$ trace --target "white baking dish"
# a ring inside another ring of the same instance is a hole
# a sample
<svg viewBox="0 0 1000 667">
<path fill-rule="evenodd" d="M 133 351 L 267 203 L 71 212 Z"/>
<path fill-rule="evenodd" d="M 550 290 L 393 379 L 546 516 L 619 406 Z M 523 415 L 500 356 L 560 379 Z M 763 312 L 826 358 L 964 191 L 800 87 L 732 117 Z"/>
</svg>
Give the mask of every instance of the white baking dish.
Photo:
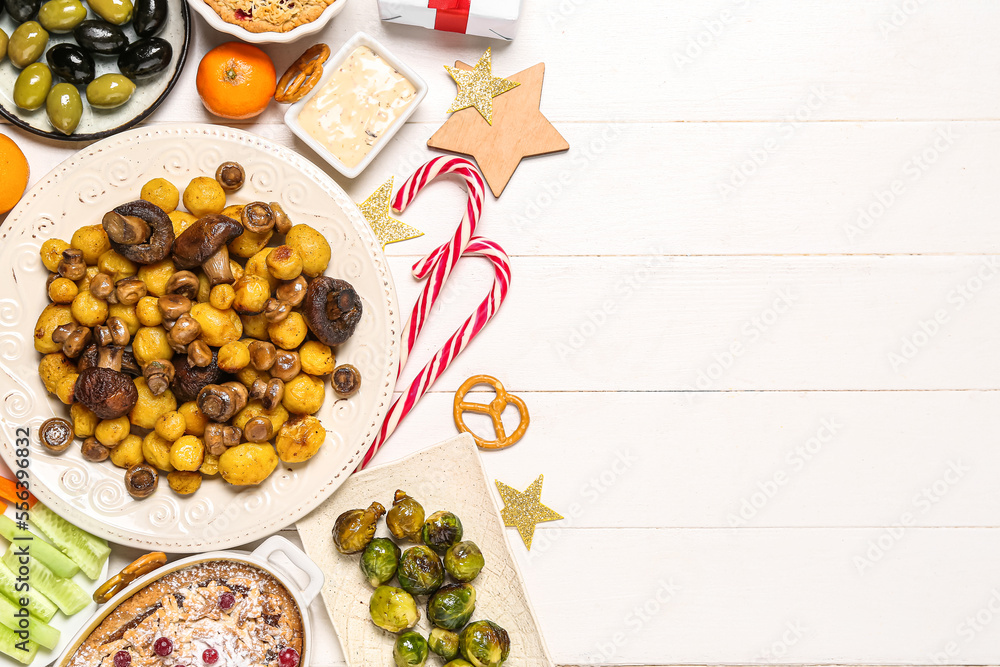
<svg viewBox="0 0 1000 667">
<path fill-rule="evenodd" d="M 303 637 L 303 651 L 300 657 L 300 667 L 307 667 L 310 663 L 312 644 L 311 627 L 308 606 L 320 591 L 324 583 L 324 576 L 321 570 L 308 556 L 286 539 L 279 536 L 272 536 L 252 552 L 232 551 L 209 552 L 188 557 L 169 563 L 138 578 L 101 607 L 95 615 L 74 637 L 60 657 L 53 663 L 54 667 L 64 667 L 81 644 L 117 606 L 139 590 L 167 575 L 190 566 L 211 561 L 234 561 L 254 566 L 271 575 L 287 589 L 295 601 L 301 618 Z M 282 554 L 307 577 L 308 582 L 304 587 L 298 584 L 294 576 L 273 560 L 276 554 Z"/>
<path fill-rule="evenodd" d="M 358 32 L 343 45 L 341 49 L 325 63 L 323 76 L 314 88 L 302 99 L 289 106 L 284 116 L 284 122 L 296 136 L 308 145 L 313 151 L 346 177 L 353 178 L 359 175 L 371 162 L 409 118 L 426 95 L 428 87 L 424 80 L 376 40 L 363 32 Z M 416 95 L 413 101 L 379 139 L 361 162 L 353 167 L 348 167 L 308 133 L 300 124 L 298 120 L 299 113 L 308 102 L 329 80 L 332 75 L 359 46 L 367 46 L 411 82 L 416 90 Z"/>
</svg>

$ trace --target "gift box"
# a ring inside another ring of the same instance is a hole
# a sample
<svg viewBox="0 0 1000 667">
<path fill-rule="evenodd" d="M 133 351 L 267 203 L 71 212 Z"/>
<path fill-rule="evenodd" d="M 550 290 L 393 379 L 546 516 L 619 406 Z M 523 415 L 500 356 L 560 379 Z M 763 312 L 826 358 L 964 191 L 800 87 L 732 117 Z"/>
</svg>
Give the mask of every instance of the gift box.
<svg viewBox="0 0 1000 667">
<path fill-rule="evenodd" d="M 377 0 L 382 21 L 420 26 L 425 28 L 488 37 L 510 41 L 515 37 L 520 12 L 521 0 Z"/>
</svg>

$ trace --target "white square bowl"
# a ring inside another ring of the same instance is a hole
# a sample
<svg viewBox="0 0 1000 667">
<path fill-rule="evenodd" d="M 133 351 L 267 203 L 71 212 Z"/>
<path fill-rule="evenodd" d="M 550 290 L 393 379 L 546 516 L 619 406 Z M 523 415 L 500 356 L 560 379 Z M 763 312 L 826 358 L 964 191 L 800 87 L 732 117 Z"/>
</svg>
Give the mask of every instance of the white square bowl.
<svg viewBox="0 0 1000 667">
<path fill-rule="evenodd" d="M 312 148 L 315 153 L 321 157 L 340 173 L 349 178 L 355 178 L 365 169 L 386 144 L 405 123 L 426 95 L 427 85 L 422 78 L 390 52 L 380 42 L 363 32 L 358 32 L 347 41 L 324 65 L 324 75 L 309 94 L 289 107 L 284 116 L 284 121 L 294 134 Z M 302 108 L 328 81 L 333 74 L 358 46 L 367 46 L 409 80 L 416 88 L 416 95 L 413 101 L 378 140 L 363 160 L 354 167 L 348 167 L 308 133 L 299 123 L 298 116 Z"/>
</svg>

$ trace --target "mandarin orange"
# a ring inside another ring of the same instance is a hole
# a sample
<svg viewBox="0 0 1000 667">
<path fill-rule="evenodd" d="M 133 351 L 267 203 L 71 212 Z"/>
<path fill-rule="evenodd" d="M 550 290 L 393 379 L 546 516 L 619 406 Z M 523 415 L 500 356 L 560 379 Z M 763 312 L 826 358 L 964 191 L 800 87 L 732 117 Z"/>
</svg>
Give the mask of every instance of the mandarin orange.
<svg viewBox="0 0 1000 667">
<path fill-rule="evenodd" d="M 25 156 L 16 143 L 8 136 L 0 133 L 0 215 L 10 211 L 20 200 L 27 186 L 29 178 L 29 166 Z"/>
<path fill-rule="evenodd" d="M 246 119 L 259 115 L 267 106 L 273 96 L 276 84 L 276 73 L 273 63 L 264 51 L 254 46 L 239 42 L 228 42 L 212 49 L 204 56 L 199 65 L 196 80 L 197 90 L 206 108 L 215 115 L 229 119 Z"/>
</svg>

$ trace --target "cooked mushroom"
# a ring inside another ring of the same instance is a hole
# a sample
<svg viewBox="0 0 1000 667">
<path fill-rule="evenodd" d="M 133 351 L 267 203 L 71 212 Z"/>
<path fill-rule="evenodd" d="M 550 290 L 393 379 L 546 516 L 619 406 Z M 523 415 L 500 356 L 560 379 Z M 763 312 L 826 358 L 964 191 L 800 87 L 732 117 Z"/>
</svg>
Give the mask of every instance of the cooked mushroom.
<svg viewBox="0 0 1000 667">
<path fill-rule="evenodd" d="M 144 200 L 136 200 L 117 207 L 103 217 L 102 225 L 108 236 L 110 245 L 116 252 L 132 262 L 143 265 L 156 263 L 169 256 L 175 241 L 172 222 L 165 212 L 156 205 Z"/>
<path fill-rule="evenodd" d="M 201 333 L 201 325 L 188 313 L 183 313 L 176 321 L 167 334 L 167 340 L 171 347 L 177 352 L 185 352 L 188 345 L 194 341 Z"/>
<path fill-rule="evenodd" d="M 86 273 L 86 264 L 83 258 L 82 250 L 74 248 L 69 248 L 62 252 L 62 259 L 57 268 L 59 276 L 75 281 L 84 277 Z"/>
<path fill-rule="evenodd" d="M 203 441 L 208 453 L 217 456 L 221 456 L 226 450 L 224 438 L 224 433 L 225 425 L 217 423 L 210 423 L 205 425 L 203 437 Z"/>
<path fill-rule="evenodd" d="M 187 351 L 188 361 L 198 367 L 206 367 L 212 362 L 213 356 L 211 348 L 202 340 L 195 340 L 187 345 Z"/>
<path fill-rule="evenodd" d="M 171 361 L 164 359 L 158 359 L 148 363 L 143 370 L 143 375 L 152 394 L 156 396 L 162 395 L 170 386 L 174 379 L 175 373 L 175 368 Z"/>
<path fill-rule="evenodd" d="M 43 422 L 39 430 L 39 437 L 42 444 L 49 450 L 55 452 L 61 452 L 68 448 L 73 439 L 73 428 L 69 421 L 65 419 L 57 417 L 53 417 Z"/>
<path fill-rule="evenodd" d="M 276 352 L 275 361 L 269 372 L 274 377 L 286 382 L 297 376 L 301 369 L 300 354 L 295 351 L 280 350 Z"/>
<path fill-rule="evenodd" d="M 266 303 L 263 312 L 266 320 L 270 323 L 278 323 L 284 321 L 292 311 L 292 305 L 274 298 L 270 298 Z"/>
<path fill-rule="evenodd" d="M 309 328 L 320 341 L 329 346 L 339 345 L 347 340 L 353 333 L 362 315 L 362 303 L 358 294 L 348 282 L 326 276 L 318 276 L 309 283 L 303 303 L 303 313 Z"/>
<path fill-rule="evenodd" d="M 305 277 L 299 276 L 293 280 L 284 282 L 278 286 L 275 292 L 277 299 L 288 304 L 293 308 L 299 306 L 305 297 L 308 283 Z"/>
<path fill-rule="evenodd" d="M 238 162 L 228 161 L 221 164 L 218 168 L 216 174 L 216 178 L 223 190 L 229 193 L 237 191 L 244 185 L 245 179 L 245 171 Z"/>
<path fill-rule="evenodd" d="M 131 338 L 127 325 L 120 317 L 112 316 L 107 319 L 106 325 L 111 335 L 113 344 L 119 346 L 124 346 L 128 344 Z"/>
<path fill-rule="evenodd" d="M 163 295 L 157 301 L 157 306 L 164 319 L 171 320 L 176 320 L 186 313 L 189 313 L 192 307 L 192 300 L 187 296 L 177 293 Z"/>
<path fill-rule="evenodd" d="M 284 382 L 278 378 L 272 378 L 266 382 L 262 379 L 258 379 L 254 381 L 249 391 L 249 397 L 261 400 L 264 409 L 269 412 L 275 409 L 280 403 L 284 394 Z"/>
<path fill-rule="evenodd" d="M 232 386 L 233 382 L 222 385 L 212 384 L 205 386 L 199 393 L 197 399 L 198 406 L 202 413 L 211 420 L 220 423 L 228 422 L 240 410 L 246 405 L 246 399 Z"/>
<path fill-rule="evenodd" d="M 223 442 L 226 448 L 237 446 L 242 440 L 242 430 L 238 427 L 234 425 L 227 425 L 223 427 Z"/>
<path fill-rule="evenodd" d="M 274 215 L 269 205 L 263 202 L 251 202 L 244 206 L 241 215 L 243 226 L 248 230 L 255 233 L 264 233 L 272 229 L 275 224 Z"/>
<path fill-rule="evenodd" d="M 156 490 L 158 483 L 158 474 L 155 468 L 146 463 L 142 463 L 129 467 L 125 474 L 125 485 L 127 490 L 132 497 L 138 499 L 146 498 Z"/>
<path fill-rule="evenodd" d="M 100 462 L 106 460 L 110 454 L 110 450 L 98 441 L 96 437 L 88 437 L 82 442 L 81 450 L 83 457 L 88 460 L 94 462 Z"/>
<path fill-rule="evenodd" d="M 221 214 L 211 214 L 199 219 L 178 236 L 174 244 L 173 253 L 176 266 L 182 269 L 189 269 L 201 266 L 212 286 L 222 283 L 231 283 L 235 280 L 230 267 L 227 244 L 243 233 L 244 229 L 239 222 Z"/>
<path fill-rule="evenodd" d="M 182 295 L 186 297 L 191 301 L 196 300 L 199 289 L 199 280 L 196 274 L 190 271 L 185 270 L 183 271 L 178 271 L 171 276 L 166 285 L 166 293 Z"/>
<path fill-rule="evenodd" d="M 202 367 L 195 366 L 185 355 L 176 356 L 173 360 L 175 375 L 171 388 L 178 402 L 186 402 L 196 400 L 200 392 L 205 386 L 216 383 L 220 379 L 221 373 L 217 364 L 218 356 L 217 350 L 213 350 L 213 360 L 208 366 Z"/>
<path fill-rule="evenodd" d="M 91 342 L 92 332 L 88 327 L 78 326 L 71 332 L 70 332 L 63 343 L 62 351 L 68 358 L 77 358 Z"/>
<path fill-rule="evenodd" d="M 100 325 L 93 328 L 93 338 L 98 346 L 108 346 L 113 344 L 113 340 L 109 327 L 105 325 Z"/>
<path fill-rule="evenodd" d="M 115 289 L 112 277 L 102 272 L 97 274 L 91 279 L 89 287 L 91 294 L 97 298 L 107 300 Z"/>
<path fill-rule="evenodd" d="M 62 324 L 54 329 L 51 335 L 52 340 L 56 343 L 63 343 L 67 338 L 79 325 L 75 322 L 68 322 L 70 323 Z"/>
<path fill-rule="evenodd" d="M 263 417 L 255 417 L 247 422 L 243 429 L 243 434 L 247 441 L 253 443 L 258 443 L 267 442 L 273 436 L 273 425 L 270 419 Z"/>
<path fill-rule="evenodd" d="M 251 364 L 257 371 L 268 371 L 273 365 L 276 358 L 276 348 L 271 342 L 255 340 L 249 343 L 248 348 Z"/>
<path fill-rule="evenodd" d="M 114 296 L 121 305 L 131 306 L 135 305 L 143 297 L 147 295 L 147 289 L 144 281 L 135 277 L 127 277 L 116 282 Z"/>
<path fill-rule="evenodd" d="M 115 368 L 131 376 L 138 376 L 142 374 L 142 370 L 137 364 L 131 351 L 117 346 L 102 346 L 92 343 L 83 351 L 78 362 L 78 371 L 99 366 L 102 359 L 107 363 L 113 363 Z"/>
<path fill-rule="evenodd" d="M 269 206 L 271 209 L 274 219 L 276 231 L 281 234 L 287 234 L 291 228 L 292 224 L 284 210 L 278 202 L 270 202 Z"/>
<path fill-rule="evenodd" d="M 335 392 L 339 397 L 344 398 L 348 397 L 357 392 L 360 387 L 361 380 L 361 376 L 358 370 L 353 366 L 349 364 L 344 364 L 335 368 L 330 381 Z"/>
<path fill-rule="evenodd" d="M 138 391 L 131 377 L 113 367 L 102 366 L 100 360 L 98 366 L 84 369 L 77 378 L 74 389 L 74 399 L 87 407 L 100 419 L 106 420 L 115 419 L 128 413 L 135 405 L 138 399 Z M 118 356 L 118 367 L 120 368 L 120 355 Z"/>
</svg>

